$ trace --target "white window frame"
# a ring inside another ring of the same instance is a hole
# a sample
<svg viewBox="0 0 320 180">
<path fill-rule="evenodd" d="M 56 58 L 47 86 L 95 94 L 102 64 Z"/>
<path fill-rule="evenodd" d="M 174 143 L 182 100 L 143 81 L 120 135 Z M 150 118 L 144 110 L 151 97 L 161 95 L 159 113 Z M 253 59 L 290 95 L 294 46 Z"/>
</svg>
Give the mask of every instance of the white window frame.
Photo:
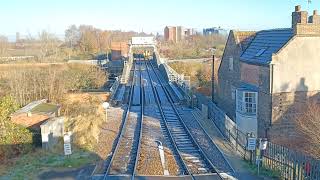
<svg viewBox="0 0 320 180">
<path fill-rule="evenodd" d="M 229 71 L 233 71 L 233 67 L 234 63 L 233 57 L 229 57 Z"/>
<path fill-rule="evenodd" d="M 245 90 L 236 90 L 236 109 L 239 113 L 247 115 L 257 115 L 258 96 L 258 93 L 253 91 Z"/>
</svg>

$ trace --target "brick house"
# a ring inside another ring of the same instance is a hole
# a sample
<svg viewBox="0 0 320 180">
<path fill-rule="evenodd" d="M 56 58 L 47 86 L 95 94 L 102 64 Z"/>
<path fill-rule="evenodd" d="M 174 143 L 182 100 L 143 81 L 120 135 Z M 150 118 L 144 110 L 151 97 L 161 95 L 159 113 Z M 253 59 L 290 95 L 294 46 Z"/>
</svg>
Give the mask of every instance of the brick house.
<svg viewBox="0 0 320 180">
<path fill-rule="evenodd" d="M 129 47 L 128 42 L 111 42 L 111 51 L 109 59 L 114 60 L 121 60 L 122 58 L 123 57 L 127 57 L 129 52 Z"/>
<path fill-rule="evenodd" d="M 234 31 L 230 31 L 223 56 L 221 64 L 218 71 L 218 81 L 214 93 L 215 102 L 226 112 L 229 117 L 235 121 L 239 129 L 245 132 L 253 132 L 256 136 L 268 138 L 286 136 L 294 136 L 294 129 L 295 127 L 293 119 L 297 114 L 301 113 L 306 104 L 314 100 L 320 102 L 320 39 L 320 17 L 315 10 L 313 15 L 309 17 L 307 11 L 301 11 L 301 6 L 296 6 L 295 10 L 292 14 L 292 28 L 264 30 L 256 32 Z"/>
</svg>

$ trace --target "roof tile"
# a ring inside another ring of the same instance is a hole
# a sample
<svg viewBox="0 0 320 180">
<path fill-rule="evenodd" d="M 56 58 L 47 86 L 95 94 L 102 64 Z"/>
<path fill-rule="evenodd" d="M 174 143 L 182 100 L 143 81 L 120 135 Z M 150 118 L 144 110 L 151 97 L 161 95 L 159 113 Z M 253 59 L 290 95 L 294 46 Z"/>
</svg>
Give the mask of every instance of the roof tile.
<svg viewBox="0 0 320 180">
<path fill-rule="evenodd" d="M 293 36 L 293 30 L 290 28 L 286 29 L 279 29 L 265 30 L 257 32 L 254 38 L 251 42 L 247 48 L 243 53 L 240 58 L 240 60 L 245 62 L 252 63 L 263 64 L 267 64 L 271 62 L 271 58 L 273 53 L 277 53 Z M 262 53 L 257 53 L 262 50 L 260 49 L 267 49 Z"/>
</svg>

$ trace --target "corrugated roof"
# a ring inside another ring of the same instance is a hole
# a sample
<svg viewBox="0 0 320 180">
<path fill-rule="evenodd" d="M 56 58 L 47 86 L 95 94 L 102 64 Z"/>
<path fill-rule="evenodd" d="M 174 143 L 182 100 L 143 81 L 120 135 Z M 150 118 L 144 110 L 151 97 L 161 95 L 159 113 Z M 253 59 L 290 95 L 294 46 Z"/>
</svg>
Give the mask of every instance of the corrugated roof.
<svg viewBox="0 0 320 180">
<path fill-rule="evenodd" d="M 245 62 L 259 64 L 266 64 L 270 63 L 271 59 L 273 53 L 277 53 L 293 36 L 293 30 L 290 28 L 286 29 L 276 29 L 259 31 L 254 38 L 247 48 L 243 53 L 240 58 L 240 60 Z"/>
</svg>

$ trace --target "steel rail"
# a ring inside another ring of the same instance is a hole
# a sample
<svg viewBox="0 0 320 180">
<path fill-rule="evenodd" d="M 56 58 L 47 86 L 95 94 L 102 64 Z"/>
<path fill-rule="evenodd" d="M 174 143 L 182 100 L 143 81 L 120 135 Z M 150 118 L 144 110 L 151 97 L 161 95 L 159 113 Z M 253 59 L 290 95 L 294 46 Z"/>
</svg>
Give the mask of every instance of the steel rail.
<svg viewBox="0 0 320 180">
<path fill-rule="evenodd" d="M 121 141 L 124 137 L 124 133 L 125 133 L 129 117 L 130 111 L 130 107 L 131 109 L 133 96 L 134 85 L 136 81 L 135 77 L 136 73 L 136 66 L 134 63 L 133 77 L 130 89 L 129 96 L 128 106 L 126 112 L 124 119 L 123 125 L 121 130 L 120 133 L 119 138 L 118 138 L 116 147 L 112 155 L 112 157 L 109 163 L 106 171 L 104 177 L 104 179 L 107 179 L 108 176 L 115 158 L 116 153 L 118 152 L 120 147 Z M 133 175 L 133 172 L 130 174 Z M 137 123 L 139 123 L 138 121 Z M 139 140 L 140 142 L 140 139 Z"/>
<path fill-rule="evenodd" d="M 201 153 L 201 155 L 208 164 L 208 165 L 212 166 L 210 168 L 214 170 L 221 179 L 223 179 L 221 175 L 219 173 L 215 167 L 211 162 L 200 146 L 197 142 L 193 137 L 190 132 L 179 113 L 172 100 L 167 89 L 163 84 L 159 76 L 155 70 L 152 64 L 150 64 L 160 84 L 164 91 L 166 96 L 170 103 L 170 104 L 173 109 L 175 113 L 178 118 L 178 119 L 183 126 L 184 129 L 186 130 L 187 134 L 188 135 L 199 150 Z M 194 178 L 192 172 L 190 175 Z"/>
<path fill-rule="evenodd" d="M 174 150 L 176 155 L 177 155 L 180 162 L 179 161 L 179 166 L 183 165 L 181 166 L 183 167 L 179 167 L 183 169 L 183 173 L 187 173 L 183 175 L 189 175 L 191 174 L 187 166 L 182 157 L 181 153 L 180 153 L 172 135 L 172 134 L 169 129 L 163 110 L 161 106 L 160 99 L 158 92 L 157 92 L 153 82 L 149 71 L 148 65 L 146 62 L 146 68 L 148 76 L 151 81 L 150 83 L 151 83 L 152 88 L 153 92 L 156 97 L 155 98 L 157 105 L 159 109 L 159 111 L 163 120 L 165 127 L 166 130 Z M 192 177 L 191 175 L 192 179 L 195 179 Z"/>
<path fill-rule="evenodd" d="M 141 61 L 141 59 L 139 59 L 139 63 L 140 79 L 140 89 L 141 87 L 140 93 L 140 97 L 141 113 L 140 128 L 139 139 L 138 146 L 137 150 L 136 157 L 134 165 L 134 169 L 131 180 L 134 180 L 136 173 L 137 170 L 136 169 L 138 162 L 139 157 L 141 148 L 142 133 L 143 127 L 144 111 L 144 85 L 142 79 Z"/>
</svg>

